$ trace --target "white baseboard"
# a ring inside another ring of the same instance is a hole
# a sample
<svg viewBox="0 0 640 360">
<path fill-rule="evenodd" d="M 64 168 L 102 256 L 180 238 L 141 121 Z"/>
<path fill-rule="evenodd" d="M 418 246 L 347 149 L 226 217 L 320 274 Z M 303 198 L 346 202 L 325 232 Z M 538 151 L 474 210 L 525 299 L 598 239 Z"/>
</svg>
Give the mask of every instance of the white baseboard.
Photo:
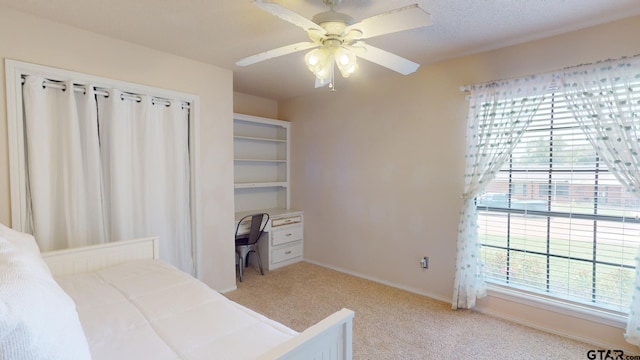
<svg viewBox="0 0 640 360">
<path fill-rule="evenodd" d="M 223 294 L 227 293 L 231 291 L 237 290 L 237 286 L 233 286 L 233 287 L 220 290 L 217 291 L 222 294 Z"/>
<path fill-rule="evenodd" d="M 595 339 L 582 337 L 539 324 L 535 323 L 497 311 L 488 309 L 475 309 L 472 310 L 490 316 L 502 319 L 511 322 L 556 335 L 593 345 L 596 347 L 604 349 L 617 349 L 621 346 L 600 341 Z M 303 261 L 334 270 L 361 278 L 392 287 L 420 295 L 436 300 L 448 303 L 451 303 L 451 299 L 447 298 L 417 289 L 394 283 L 389 281 L 366 275 L 318 261 L 308 259 L 304 259 Z M 625 355 L 639 355 L 638 349 L 629 344 L 629 346 L 624 347 Z"/>
<path fill-rule="evenodd" d="M 409 287 L 385 280 L 370 276 L 359 273 L 349 270 L 313 260 L 305 259 L 303 261 L 320 266 L 334 270 L 351 275 L 395 288 L 403 290 L 420 295 L 428 297 L 435 300 L 441 301 L 447 303 L 451 303 L 451 298 L 445 298 L 441 296 L 421 290 Z"/>
</svg>

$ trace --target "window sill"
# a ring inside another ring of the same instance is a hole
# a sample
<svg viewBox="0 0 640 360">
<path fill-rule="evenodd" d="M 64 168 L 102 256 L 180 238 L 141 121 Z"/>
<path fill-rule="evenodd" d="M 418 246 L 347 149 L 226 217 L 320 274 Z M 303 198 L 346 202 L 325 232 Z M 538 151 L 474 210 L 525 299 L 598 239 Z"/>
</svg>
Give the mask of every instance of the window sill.
<svg viewBox="0 0 640 360">
<path fill-rule="evenodd" d="M 494 284 L 487 284 L 487 295 L 490 296 L 538 308 L 549 311 L 582 319 L 622 329 L 625 329 L 628 315 L 620 312 L 592 307 L 586 305 L 565 301 L 523 291 L 509 288 Z"/>
</svg>

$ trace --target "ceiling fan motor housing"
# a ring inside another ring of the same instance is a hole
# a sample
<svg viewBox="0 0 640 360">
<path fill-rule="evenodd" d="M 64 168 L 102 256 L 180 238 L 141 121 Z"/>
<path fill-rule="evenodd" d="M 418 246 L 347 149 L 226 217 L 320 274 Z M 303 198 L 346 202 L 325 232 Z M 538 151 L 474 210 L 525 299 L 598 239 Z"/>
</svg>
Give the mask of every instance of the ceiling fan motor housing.
<svg viewBox="0 0 640 360">
<path fill-rule="evenodd" d="M 314 41 L 327 45 L 327 43 L 334 43 L 337 41 L 347 44 L 356 39 L 362 36 L 362 32 L 356 29 L 352 29 L 347 35 L 344 30 L 349 26 L 357 22 L 349 15 L 331 10 L 317 14 L 312 19 L 312 21 L 322 27 L 326 32 L 326 34 L 321 34 L 316 32 L 311 29 L 308 32 L 309 37 Z"/>
<path fill-rule="evenodd" d="M 354 24 L 356 22 L 354 18 L 346 14 L 334 11 L 328 11 L 326 12 L 319 13 L 313 16 L 312 21 L 317 24 L 329 31 L 323 24 L 331 23 L 342 24 L 342 31 L 347 26 Z"/>
</svg>

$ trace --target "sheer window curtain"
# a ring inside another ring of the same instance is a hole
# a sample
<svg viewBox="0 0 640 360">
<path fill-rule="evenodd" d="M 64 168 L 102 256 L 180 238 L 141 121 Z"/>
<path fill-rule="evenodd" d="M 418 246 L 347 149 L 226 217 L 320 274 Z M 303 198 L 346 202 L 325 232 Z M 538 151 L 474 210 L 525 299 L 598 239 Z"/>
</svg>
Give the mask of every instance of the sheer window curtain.
<svg viewBox="0 0 640 360">
<path fill-rule="evenodd" d="M 86 85 L 84 93 L 73 91 L 73 84 L 67 82 L 65 90 L 43 86 L 44 77 L 27 76 L 23 88 L 26 147 L 28 210 L 32 231 L 43 251 L 156 235 L 160 237 L 160 257 L 186 272 L 195 274 L 191 230 L 191 221 L 189 135 L 189 111 L 178 102 L 156 103 L 151 96 L 140 96 L 139 101 L 132 100 L 131 96 L 113 88 L 108 90 L 109 96 L 96 96 L 93 86 Z"/>
<path fill-rule="evenodd" d="M 476 298 L 486 296 L 486 286 L 484 280 L 477 231 L 477 213 L 475 203 L 475 197 L 482 193 L 487 184 L 495 177 L 497 172 L 510 155 L 535 114 L 536 110 L 544 98 L 551 76 L 532 76 L 524 78 L 472 86 L 471 91 L 470 107 L 467 119 L 465 185 L 464 192 L 462 196 L 463 202 L 458 230 L 456 268 L 452 309 L 475 307 Z"/>
<path fill-rule="evenodd" d="M 612 60 L 590 65 L 584 65 L 565 72 L 563 76 L 564 89 L 572 111 L 581 128 L 601 159 L 606 163 L 609 169 L 627 190 L 640 198 L 640 55 L 627 59 Z M 640 347 L 640 247 L 636 260 L 636 271 L 635 284 L 625 337 L 628 342 Z"/>
</svg>

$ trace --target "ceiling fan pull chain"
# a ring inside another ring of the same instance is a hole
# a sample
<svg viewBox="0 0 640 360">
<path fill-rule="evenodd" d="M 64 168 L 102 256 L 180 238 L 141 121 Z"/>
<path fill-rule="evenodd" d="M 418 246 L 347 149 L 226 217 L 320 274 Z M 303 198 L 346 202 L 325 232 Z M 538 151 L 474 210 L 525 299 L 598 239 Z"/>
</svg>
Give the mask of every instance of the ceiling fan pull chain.
<svg viewBox="0 0 640 360">
<path fill-rule="evenodd" d="M 335 90 L 335 83 L 334 72 L 334 68 L 333 59 L 331 60 L 330 77 L 330 81 L 329 85 L 330 91 L 334 92 Z"/>
</svg>

